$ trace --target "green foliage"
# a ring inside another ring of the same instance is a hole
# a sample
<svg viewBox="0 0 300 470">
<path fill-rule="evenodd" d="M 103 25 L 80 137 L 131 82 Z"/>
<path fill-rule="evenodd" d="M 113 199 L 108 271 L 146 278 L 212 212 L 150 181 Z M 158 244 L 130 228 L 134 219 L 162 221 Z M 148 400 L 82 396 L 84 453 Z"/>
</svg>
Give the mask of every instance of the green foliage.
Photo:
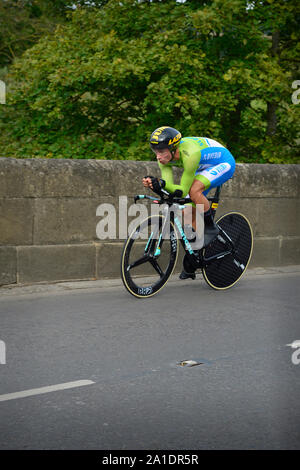
<svg viewBox="0 0 300 470">
<path fill-rule="evenodd" d="M 11 64 L 15 58 L 20 56 L 23 52 L 34 44 L 44 35 L 53 32 L 57 24 L 62 18 L 58 6 L 59 0 L 54 1 L 50 4 L 47 0 L 0 0 L 0 69 Z"/>
<path fill-rule="evenodd" d="M 20 56 L 24 51 L 35 44 L 42 36 L 53 33 L 57 25 L 66 22 L 68 14 L 75 8 L 85 8 L 92 10 L 100 8 L 106 4 L 109 0 L 93 0 L 92 2 L 87 0 L 0 0 L 0 69 L 10 64 L 15 58 Z"/>
<path fill-rule="evenodd" d="M 99 2 L 98 8 L 78 8 L 67 15 L 67 21 L 57 26 L 54 33 L 43 37 L 19 59 L 15 60 L 6 77 L 9 92 L 6 106 L 0 106 L 0 140 L 3 156 L 62 158 L 151 159 L 147 139 L 154 128 L 163 125 L 170 125 L 180 129 L 183 135 L 207 136 L 218 140 L 228 147 L 239 162 L 299 163 L 299 122 L 300 106 L 292 103 L 292 82 L 298 78 L 299 45 L 297 23 L 298 8 L 295 3 L 282 0 L 273 1 L 218 0 L 202 2 L 187 1 L 183 3 L 169 0 L 162 2 L 138 2 L 134 0 L 111 0 L 107 2 Z"/>
</svg>

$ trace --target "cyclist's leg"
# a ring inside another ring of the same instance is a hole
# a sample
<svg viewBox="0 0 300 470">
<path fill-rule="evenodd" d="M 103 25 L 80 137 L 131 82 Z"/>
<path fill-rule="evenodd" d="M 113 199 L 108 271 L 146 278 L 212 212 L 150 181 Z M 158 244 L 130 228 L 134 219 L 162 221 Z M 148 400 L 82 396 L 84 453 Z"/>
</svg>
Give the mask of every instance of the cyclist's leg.
<svg viewBox="0 0 300 470">
<path fill-rule="evenodd" d="M 188 256 L 189 255 L 185 254 L 183 260 L 183 268 L 180 274 L 179 278 L 183 280 L 186 279 L 190 278 L 194 280 L 196 276 L 195 274 L 196 268 L 191 265 L 190 265 L 189 261 Z"/>
<path fill-rule="evenodd" d="M 192 210 L 192 225 L 197 234 L 197 210 L 204 208 L 204 244 L 205 246 L 212 242 L 219 232 L 219 230 L 214 221 L 209 202 L 206 196 L 211 189 L 221 185 L 226 181 L 232 177 L 235 170 L 235 160 L 231 153 L 226 148 L 218 148 L 218 150 L 221 154 L 217 164 L 203 170 L 196 171 L 195 178 L 190 190 L 189 195 L 194 202 Z M 195 277 L 194 272 L 196 271 L 192 267 L 187 272 L 188 262 L 185 256 L 183 270 L 180 276 L 181 279 L 185 279 L 191 277 L 193 280 Z"/>
<path fill-rule="evenodd" d="M 217 236 L 219 231 L 217 226 L 214 221 L 209 202 L 206 197 L 207 194 L 211 189 L 221 185 L 226 181 L 231 178 L 235 170 L 235 160 L 229 151 L 224 148 L 218 149 L 220 156 L 217 164 L 205 169 L 196 172 L 195 179 L 190 191 L 190 195 L 193 201 L 197 205 L 196 207 L 201 208 L 200 204 L 204 204 L 204 244 L 207 245 Z"/>
<path fill-rule="evenodd" d="M 235 170 L 235 160 L 231 153 L 230 153 L 228 149 L 222 148 L 218 150 L 221 151 L 221 156 L 217 164 L 203 170 L 196 171 L 195 180 L 202 182 L 205 188 L 203 192 L 203 196 L 206 196 L 211 189 L 221 185 L 226 181 L 230 179 L 233 175 Z"/>
<path fill-rule="evenodd" d="M 195 204 L 203 204 L 204 212 L 210 209 L 210 204 L 206 197 L 206 196 L 211 189 L 221 185 L 226 181 L 231 178 L 235 170 L 235 162 L 234 158 L 227 148 L 219 147 L 216 149 L 212 148 L 211 151 L 218 150 L 219 157 L 217 160 L 215 165 L 211 165 L 202 170 L 203 165 L 198 168 L 195 173 L 195 178 L 190 190 L 189 195 Z"/>
</svg>

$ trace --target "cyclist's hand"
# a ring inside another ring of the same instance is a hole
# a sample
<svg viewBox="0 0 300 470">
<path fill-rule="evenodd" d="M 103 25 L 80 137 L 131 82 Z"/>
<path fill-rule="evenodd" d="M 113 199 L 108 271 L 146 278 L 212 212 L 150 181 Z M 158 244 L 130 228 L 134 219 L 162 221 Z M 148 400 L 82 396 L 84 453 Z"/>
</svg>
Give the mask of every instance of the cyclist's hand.
<svg viewBox="0 0 300 470">
<path fill-rule="evenodd" d="M 151 176 L 147 176 L 143 178 L 143 183 L 145 187 L 150 187 L 155 193 L 160 194 L 161 194 L 161 190 L 163 189 L 165 185 L 165 181 L 161 179 L 159 180 L 155 177 Z M 144 182 L 145 180 L 145 184 Z"/>
<path fill-rule="evenodd" d="M 152 188 L 153 190 L 152 183 L 151 177 L 144 177 L 142 181 L 144 186 L 144 187 L 148 188 L 148 186 L 151 190 Z"/>
</svg>

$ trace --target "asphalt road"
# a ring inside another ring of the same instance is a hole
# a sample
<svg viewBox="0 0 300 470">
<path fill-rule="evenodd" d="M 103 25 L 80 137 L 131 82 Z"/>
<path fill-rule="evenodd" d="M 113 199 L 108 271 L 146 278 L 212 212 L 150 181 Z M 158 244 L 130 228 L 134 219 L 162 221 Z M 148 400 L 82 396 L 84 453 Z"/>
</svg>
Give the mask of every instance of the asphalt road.
<svg viewBox="0 0 300 470">
<path fill-rule="evenodd" d="M 300 267 L 251 271 L 232 290 L 217 292 L 208 287 L 202 279 L 171 282 L 156 296 L 146 300 L 132 298 L 117 282 L 96 283 L 88 282 L 0 289 L 0 339 L 5 345 L 5 364 L 0 364 L 0 449 L 175 449 L 179 450 L 224 449 L 300 449 L 300 366 L 292 362 L 293 349 L 286 345 L 300 339 Z M 77 382 L 68 388 L 41 394 L 39 388 Z M 201 363 L 192 367 L 178 365 L 187 359 Z M 33 390 L 33 396 L 15 396 L 10 394 Z M 89 380 L 86 386 L 76 381 Z"/>
</svg>

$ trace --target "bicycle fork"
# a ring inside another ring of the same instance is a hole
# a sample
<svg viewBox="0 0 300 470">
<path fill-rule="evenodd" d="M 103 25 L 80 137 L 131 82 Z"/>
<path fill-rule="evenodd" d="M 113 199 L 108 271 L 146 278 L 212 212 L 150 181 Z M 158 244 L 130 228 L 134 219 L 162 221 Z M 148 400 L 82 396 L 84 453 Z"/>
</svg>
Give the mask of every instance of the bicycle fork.
<svg viewBox="0 0 300 470">
<path fill-rule="evenodd" d="M 152 256 L 157 259 L 160 255 L 163 242 L 164 239 L 168 233 L 168 223 L 170 227 L 169 210 L 168 205 L 162 209 L 162 215 L 164 218 L 160 235 L 158 236 L 160 229 L 159 225 L 153 228 L 150 235 L 147 243 L 145 249 L 145 256 Z M 159 238 L 156 245 L 157 236 Z M 153 252 L 155 247 L 155 252 Z"/>
</svg>

